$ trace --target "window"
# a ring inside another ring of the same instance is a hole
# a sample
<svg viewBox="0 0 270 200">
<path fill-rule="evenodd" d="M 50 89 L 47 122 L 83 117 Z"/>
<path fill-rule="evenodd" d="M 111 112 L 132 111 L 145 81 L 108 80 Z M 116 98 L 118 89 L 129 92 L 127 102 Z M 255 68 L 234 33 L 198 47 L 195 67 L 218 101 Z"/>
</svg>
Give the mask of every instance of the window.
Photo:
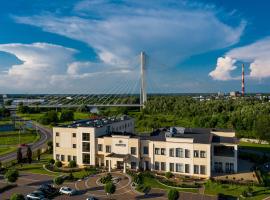
<svg viewBox="0 0 270 200">
<path fill-rule="evenodd" d="M 184 172 L 184 165 L 180 163 L 176 163 L 176 172 Z"/>
<path fill-rule="evenodd" d="M 131 147 L 131 155 L 136 155 L 136 147 Z"/>
<path fill-rule="evenodd" d="M 56 136 L 59 136 L 60 135 L 59 132 L 56 132 Z"/>
<path fill-rule="evenodd" d="M 73 156 L 73 161 L 77 162 L 77 157 L 75 156 Z"/>
<path fill-rule="evenodd" d="M 160 148 L 155 148 L 155 155 L 159 155 L 160 153 Z"/>
<path fill-rule="evenodd" d="M 159 170 L 159 162 L 155 162 L 155 166 L 154 164 L 155 170 Z"/>
<path fill-rule="evenodd" d="M 90 154 L 87 154 L 83 153 L 83 164 L 90 164 Z"/>
<path fill-rule="evenodd" d="M 98 144 L 98 151 L 103 151 L 103 145 L 102 144 Z"/>
<path fill-rule="evenodd" d="M 59 143 L 56 143 L 56 147 L 59 147 Z"/>
<path fill-rule="evenodd" d="M 136 162 L 131 162 L 131 169 L 136 169 Z"/>
<path fill-rule="evenodd" d="M 185 173 L 190 173 L 190 165 L 189 164 L 185 164 Z"/>
<path fill-rule="evenodd" d="M 76 133 L 72 133 L 72 137 L 75 138 L 76 138 Z"/>
<path fill-rule="evenodd" d="M 68 155 L 68 162 L 71 161 L 71 157 L 72 156 Z"/>
<path fill-rule="evenodd" d="M 65 156 L 63 155 L 61 155 L 61 161 L 65 161 Z"/>
<path fill-rule="evenodd" d="M 111 146 L 110 145 L 106 145 L 106 153 L 111 153 Z"/>
<path fill-rule="evenodd" d="M 83 141 L 90 141 L 90 133 L 83 133 Z"/>
<path fill-rule="evenodd" d="M 186 149 L 185 150 L 185 158 L 190 158 L 190 150 Z"/>
<path fill-rule="evenodd" d="M 200 151 L 200 157 L 202 158 L 206 158 L 206 152 L 204 151 Z"/>
<path fill-rule="evenodd" d="M 161 155 L 165 155 L 165 148 L 161 148 Z"/>
<path fill-rule="evenodd" d="M 56 154 L 56 160 L 59 160 L 60 155 L 58 154 Z"/>
<path fill-rule="evenodd" d="M 198 165 L 194 165 L 194 174 L 199 174 L 199 166 Z"/>
<path fill-rule="evenodd" d="M 174 163 L 170 163 L 169 165 L 170 167 L 170 171 L 173 172 L 174 172 Z"/>
<path fill-rule="evenodd" d="M 200 165 L 200 174 L 204 174 L 202 175 L 206 174 L 206 167 L 204 165 Z"/>
<path fill-rule="evenodd" d="M 169 150 L 169 155 L 170 157 L 174 157 L 174 150 L 175 149 L 171 148 Z"/>
<path fill-rule="evenodd" d="M 182 159 L 183 155 L 183 149 L 181 148 L 176 148 L 176 154 L 175 152 L 176 157 L 181 157 Z"/>
<path fill-rule="evenodd" d="M 164 162 L 159 163 L 161 164 L 161 171 L 166 171 L 166 163 Z"/>
<path fill-rule="evenodd" d="M 143 154 L 149 154 L 149 150 L 147 146 L 144 146 L 143 149 Z"/>
<path fill-rule="evenodd" d="M 73 148 L 76 148 L 76 144 L 73 144 Z"/>
<path fill-rule="evenodd" d="M 198 150 L 194 150 L 194 157 L 197 158 L 199 157 L 199 151 Z"/>
<path fill-rule="evenodd" d="M 88 142 L 83 142 L 83 144 L 82 151 L 85 152 L 90 152 L 90 143 Z"/>
</svg>

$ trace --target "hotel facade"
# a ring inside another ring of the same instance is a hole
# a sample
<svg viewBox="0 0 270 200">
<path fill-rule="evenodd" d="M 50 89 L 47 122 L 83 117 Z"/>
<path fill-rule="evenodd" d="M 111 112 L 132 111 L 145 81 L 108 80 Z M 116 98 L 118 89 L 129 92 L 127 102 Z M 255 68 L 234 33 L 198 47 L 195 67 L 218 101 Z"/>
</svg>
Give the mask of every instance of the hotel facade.
<svg viewBox="0 0 270 200">
<path fill-rule="evenodd" d="M 127 169 L 138 170 L 140 169 L 161 172 L 165 172 L 169 171 L 175 174 L 203 178 L 208 178 L 219 173 L 233 173 L 237 172 L 238 164 L 237 160 L 238 154 L 238 142 L 234 131 L 226 130 L 191 128 L 173 127 L 169 128 L 159 129 L 148 135 L 134 133 L 134 119 L 125 116 L 118 119 L 111 118 L 83 120 L 75 122 L 71 125 L 53 128 L 54 159 L 59 160 L 66 164 L 71 160 L 75 160 L 79 166 L 98 166 L 105 167 L 109 172 L 113 169 L 122 169 L 125 173 Z"/>
</svg>

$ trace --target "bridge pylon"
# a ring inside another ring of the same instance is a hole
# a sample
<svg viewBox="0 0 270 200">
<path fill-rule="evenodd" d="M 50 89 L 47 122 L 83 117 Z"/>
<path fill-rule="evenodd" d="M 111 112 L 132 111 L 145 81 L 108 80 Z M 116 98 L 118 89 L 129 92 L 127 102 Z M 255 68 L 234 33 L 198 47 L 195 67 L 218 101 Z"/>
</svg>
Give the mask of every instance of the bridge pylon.
<svg viewBox="0 0 270 200">
<path fill-rule="evenodd" d="M 140 103 L 143 109 L 145 106 L 146 101 L 147 103 L 147 99 L 146 82 L 145 78 L 146 76 L 145 71 L 146 61 L 145 57 L 145 53 L 142 51 L 140 55 L 141 69 L 141 80 L 140 97 Z"/>
</svg>

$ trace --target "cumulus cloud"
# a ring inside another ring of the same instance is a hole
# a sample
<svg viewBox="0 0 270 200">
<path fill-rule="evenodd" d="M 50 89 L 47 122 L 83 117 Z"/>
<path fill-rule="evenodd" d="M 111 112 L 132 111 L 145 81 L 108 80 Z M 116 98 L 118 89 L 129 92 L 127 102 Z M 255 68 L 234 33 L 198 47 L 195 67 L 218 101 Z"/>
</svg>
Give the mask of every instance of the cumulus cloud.
<svg viewBox="0 0 270 200">
<path fill-rule="evenodd" d="M 174 67 L 181 61 L 190 56 L 221 48 L 227 47 L 238 42 L 245 26 L 244 22 L 240 22 L 239 26 L 233 27 L 226 24 L 219 20 L 214 10 L 199 6 L 189 6 L 181 1 L 170 1 L 170 4 L 163 1 L 132 1 L 121 4 L 116 4 L 109 1 L 82 1 L 74 7 L 74 16 L 56 16 L 52 14 L 26 17 L 26 16 L 14 17 L 17 22 L 40 27 L 45 31 L 55 33 L 78 40 L 85 42 L 95 50 L 101 62 L 118 67 L 127 67 L 131 65 L 131 60 L 143 50 L 157 63 L 166 63 L 167 66 Z"/>
<path fill-rule="evenodd" d="M 231 77 L 231 72 L 237 68 L 234 65 L 237 61 L 242 62 L 249 63 L 249 69 L 250 73 L 246 76 L 257 79 L 266 78 L 270 77 L 270 37 L 268 37 L 263 39 L 246 46 L 235 48 L 226 53 L 224 57 L 219 57 L 217 60 L 217 65 L 215 69 L 209 74 L 213 79 L 220 80 L 232 80 L 238 77 Z"/>
<path fill-rule="evenodd" d="M 122 69 L 119 72 L 109 68 L 103 68 L 106 66 L 100 66 L 95 63 L 87 62 L 79 62 L 75 60 L 74 56 L 77 52 L 77 50 L 58 45 L 46 43 L 20 44 L 22 43 L 12 43 L 10 44 L 0 44 L 0 51 L 6 52 L 16 56 L 18 60 L 23 61 L 19 64 L 12 65 L 7 71 L 5 70 L 0 73 L 0 81 L 1 89 L 14 89 L 18 91 L 39 92 L 71 92 L 72 89 L 75 92 L 81 92 L 81 84 L 89 83 L 93 84 L 97 79 L 96 75 L 101 74 L 104 76 L 107 74 L 116 74 L 128 73 L 131 71 Z M 106 80 L 102 83 L 106 84 Z M 84 92 L 90 92 L 89 90 Z M 94 77 L 90 80 L 88 79 Z"/>
</svg>

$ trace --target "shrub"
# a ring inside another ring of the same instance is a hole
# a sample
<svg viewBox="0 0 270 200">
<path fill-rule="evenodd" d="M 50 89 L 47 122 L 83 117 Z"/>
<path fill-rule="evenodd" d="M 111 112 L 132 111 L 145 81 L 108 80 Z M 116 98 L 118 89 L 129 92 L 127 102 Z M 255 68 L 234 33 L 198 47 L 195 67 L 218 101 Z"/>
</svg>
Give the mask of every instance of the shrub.
<svg viewBox="0 0 270 200">
<path fill-rule="evenodd" d="M 143 175 L 142 177 L 141 172 L 139 175 L 135 174 L 133 176 L 133 182 L 137 184 L 142 184 L 143 182 Z"/>
<path fill-rule="evenodd" d="M 55 160 L 54 159 L 50 159 L 49 162 L 50 165 L 54 165 L 55 164 Z"/>
<path fill-rule="evenodd" d="M 107 173 L 107 175 L 103 177 L 101 177 L 100 181 L 102 184 L 106 184 L 112 181 L 112 175 L 109 173 Z"/>
<path fill-rule="evenodd" d="M 55 166 L 59 168 L 62 167 L 62 162 L 60 161 L 56 161 L 55 164 Z"/>
<path fill-rule="evenodd" d="M 177 190 L 175 189 L 170 189 L 168 193 L 168 200 L 177 200 L 179 198 L 179 194 Z"/>
<path fill-rule="evenodd" d="M 5 179 L 7 179 L 7 181 L 13 183 L 14 181 L 15 183 L 18 178 L 19 174 L 17 170 L 15 169 L 9 169 L 5 174 Z"/>
<path fill-rule="evenodd" d="M 75 168 L 77 166 L 76 161 L 72 160 L 68 162 L 70 163 L 67 165 L 71 168 Z"/>
<path fill-rule="evenodd" d="M 104 188 L 105 192 L 109 194 L 113 194 L 116 190 L 116 186 L 111 182 L 110 182 L 106 183 L 106 184 Z"/>
<path fill-rule="evenodd" d="M 170 172 L 166 172 L 165 175 L 166 178 L 169 179 L 173 177 L 173 174 Z"/>
<path fill-rule="evenodd" d="M 58 178 L 57 176 L 54 180 L 54 183 L 57 185 L 61 185 L 64 181 L 64 179 L 63 178 L 59 176 Z"/>
<path fill-rule="evenodd" d="M 24 196 L 21 194 L 13 194 L 10 199 L 11 200 L 25 200 Z"/>
</svg>

